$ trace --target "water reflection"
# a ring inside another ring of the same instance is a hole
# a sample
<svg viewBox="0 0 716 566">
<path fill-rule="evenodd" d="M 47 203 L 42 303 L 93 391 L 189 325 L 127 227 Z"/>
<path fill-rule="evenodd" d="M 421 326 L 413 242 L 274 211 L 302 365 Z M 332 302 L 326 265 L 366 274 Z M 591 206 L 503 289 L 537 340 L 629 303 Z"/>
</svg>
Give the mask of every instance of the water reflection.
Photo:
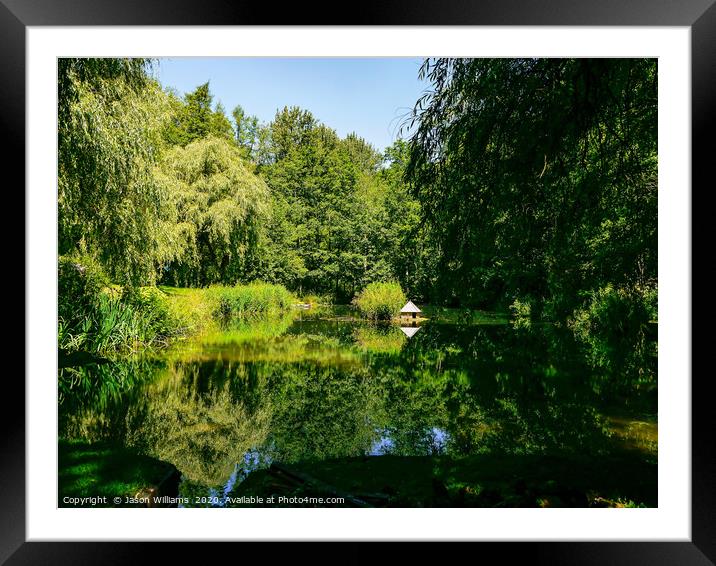
<svg viewBox="0 0 716 566">
<path fill-rule="evenodd" d="M 405 327 L 401 326 L 400 329 L 404 334 L 410 338 L 416 334 L 420 328 L 421 327 L 417 326 Z"/>
<path fill-rule="evenodd" d="M 289 463 L 366 455 L 438 455 L 578 453 L 598 457 L 618 448 L 642 449 L 647 457 L 655 458 L 656 442 L 634 442 L 627 433 L 635 429 L 644 438 L 644 426 L 656 428 L 656 345 L 650 336 L 640 338 L 642 351 L 603 348 L 595 355 L 594 346 L 576 341 L 568 331 L 545 325 L 516 330 L 501 324 L 458 323 L 438 317 L 408 330 L 393 325 L 372 325 L 340 315 L 311 317 L 303 314 L 297 319 L 239 323 L 175 349 L 160 358 L 64 369 L 60 373 L 60 436 L 91 441 L 108 440 L 174 464 L 183 474 L 185 492 L 226 494 L 252 471 L 276 461 Z M 647 424 L 639 427 L 628 426 L 632 420 Z"/>
<path fill-rule="evenodd" d="M 449 433 L 437 427 L 433 428 L 425 432 L 420 448 L 417 455 L 440 455 L 445 453 L 448 445 Z M 373 444 L 368 454 L 372 456 L 386 455 L 391 454 L 400 453 L 390 430 L 385 430 L 380 433 L 380 437 Z"/>
</svg>

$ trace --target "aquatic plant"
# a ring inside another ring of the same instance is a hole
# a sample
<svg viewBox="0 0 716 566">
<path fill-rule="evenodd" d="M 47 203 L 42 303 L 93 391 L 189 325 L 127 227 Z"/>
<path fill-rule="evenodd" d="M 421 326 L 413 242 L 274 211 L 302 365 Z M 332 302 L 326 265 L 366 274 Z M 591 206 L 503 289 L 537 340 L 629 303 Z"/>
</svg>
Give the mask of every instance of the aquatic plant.
<svg viewBox="0 0 716 566">
<path fill-rule="evenodd" d="M 355 298 L 353 302 L 358 308 L 362 315 L 367 318 L 386 320 L 398 316 L 401 308 L 407 302 L 407 298 L 398 282 L 377 282 L 370 284 Z"/>
<path fill-rule="evenodd" d="M 226 317 L 256 314 L 274 313 L 288 310 L 294 302 L 294 297 L 283 285 L 271 284 L 256 281 L 245 285 L 237 285 L 232 287 L 220 286 L 212 286 L 208 290 L 209 299 L 212 303 L 212 313 L 218 317 Z"/>
<path fill-rule="evenodd" d="M 64 354 L 81 351 L 96 354 L 105 354 L 136 349 L 141 346 L 165 344 L 169 338 L 182 332 L 181 322 L 171 312 L 167 298 L 161 291 L 153 287 L 135 288 L 125 288 L 109 286 L 103 272 L 88 258 L 60 258 L 58 274 L 58 346 Z"/>
</svg>

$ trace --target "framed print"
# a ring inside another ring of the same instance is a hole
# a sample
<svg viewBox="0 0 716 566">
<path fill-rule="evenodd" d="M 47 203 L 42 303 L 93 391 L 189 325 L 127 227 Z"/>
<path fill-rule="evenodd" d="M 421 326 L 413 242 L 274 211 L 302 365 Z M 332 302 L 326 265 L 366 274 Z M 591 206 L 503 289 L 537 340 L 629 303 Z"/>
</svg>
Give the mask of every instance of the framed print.
<svg viewBox="0 0 716 566">
<path fill-rule="evenodd" d="M 136 12 L 114 3 L 2 2 L 3 120 L 9 136 L 8 170 L 26 163 L 26 373 L 25 408 L 10 416 L 2 474 L 3 557 L 10 564 L 135 559 L 141 541 L 477 541 L 505 556 L 554 563 L 580 562 L 706 564 L 714 560 L 714 455 L 708 393 L 700 372 L 692 380 L 692 199 L 709 163 L 703 139 L 713 120 L 716 9 L 710 2 L 628 3 L 616 7 L 556 2 L 546 11 L 524 3 L 366 8 L 354 21 L 334 21 L 314 8 L 293 19 L 262 7 L 154 3 Z"/>
</svg>

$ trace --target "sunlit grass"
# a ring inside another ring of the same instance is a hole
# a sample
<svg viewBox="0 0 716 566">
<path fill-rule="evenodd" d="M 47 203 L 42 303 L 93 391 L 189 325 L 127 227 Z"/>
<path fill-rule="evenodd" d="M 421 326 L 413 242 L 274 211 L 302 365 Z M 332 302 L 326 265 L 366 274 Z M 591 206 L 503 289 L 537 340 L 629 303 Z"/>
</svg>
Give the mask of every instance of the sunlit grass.
<svg viewBox="0 0 716 566">
<path fill-rule="evenodd" d="M 286 311 L 291 308 L 292 304 L 296 303 L 296 299 L 284 286 L 259 282 L 253 282 L 246 285 L 237 285 L 232 287 L 220 286 L 210 286 L 206 292 L 212 307 L 212 314 L 216 317 L 248 316 L 258 314 L 276 313 Z"/>
<path fill-rule="evenodd" d="M 164 462 L 136 454 L 124 448 L 111 446 L 106 443 L 91 444 L 80 441 L 59 440 L 59 506 L 68 506 L 62 502 L 64 497 L 83 497 L 104 496 L 108 498 L 107 506 L 117 506 L 111 501 L 115 497 L 133 496 L 142 489 L 158 484 L 172 469 L 170 465 Z"/>
</svg>

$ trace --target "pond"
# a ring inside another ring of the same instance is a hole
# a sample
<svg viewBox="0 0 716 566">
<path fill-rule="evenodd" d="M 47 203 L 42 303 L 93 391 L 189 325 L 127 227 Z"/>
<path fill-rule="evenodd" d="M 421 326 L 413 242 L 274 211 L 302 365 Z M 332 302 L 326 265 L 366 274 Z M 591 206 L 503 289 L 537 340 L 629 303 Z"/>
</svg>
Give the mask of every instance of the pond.
<svg viewBox="0 0 716 566">
<path fill-rule="evenodd" d="M 348 307 L 330 307 L 294 312 L 279 318 L 235 321 L 156 354 L 104 364 L 60 369 L 59 436 L 63 439 L 108 443 L 173 464 L 182 474 L 180 493 L 210 495 L 213 506 L 222 506 L 252 472 L 277 464 L 303 466 L 304 471 L 331 462 L 369 457 L 420 457 L 415 462 L 484 462 L 487 457 L 518 470 L 536 457 L 577 457 L 585 467 L 596 469 L 614 454 L 627 454 L 632 461 L 655 467 L 657 452 L 657 389 L 655 328 L 645 327 L 639 336 L 580 343 L 568 329 L 542 323 L 519 329 L 497 314 L 426 308 L 427 320 L 417 323 L 379 324 L 358 320 Z M 582 472 L 561 469 L 561 477 Z M 655 504 L 655 486 L 647 500 Z M 624 482 L 639 483 L 638 476 Z"/>
</svg>

